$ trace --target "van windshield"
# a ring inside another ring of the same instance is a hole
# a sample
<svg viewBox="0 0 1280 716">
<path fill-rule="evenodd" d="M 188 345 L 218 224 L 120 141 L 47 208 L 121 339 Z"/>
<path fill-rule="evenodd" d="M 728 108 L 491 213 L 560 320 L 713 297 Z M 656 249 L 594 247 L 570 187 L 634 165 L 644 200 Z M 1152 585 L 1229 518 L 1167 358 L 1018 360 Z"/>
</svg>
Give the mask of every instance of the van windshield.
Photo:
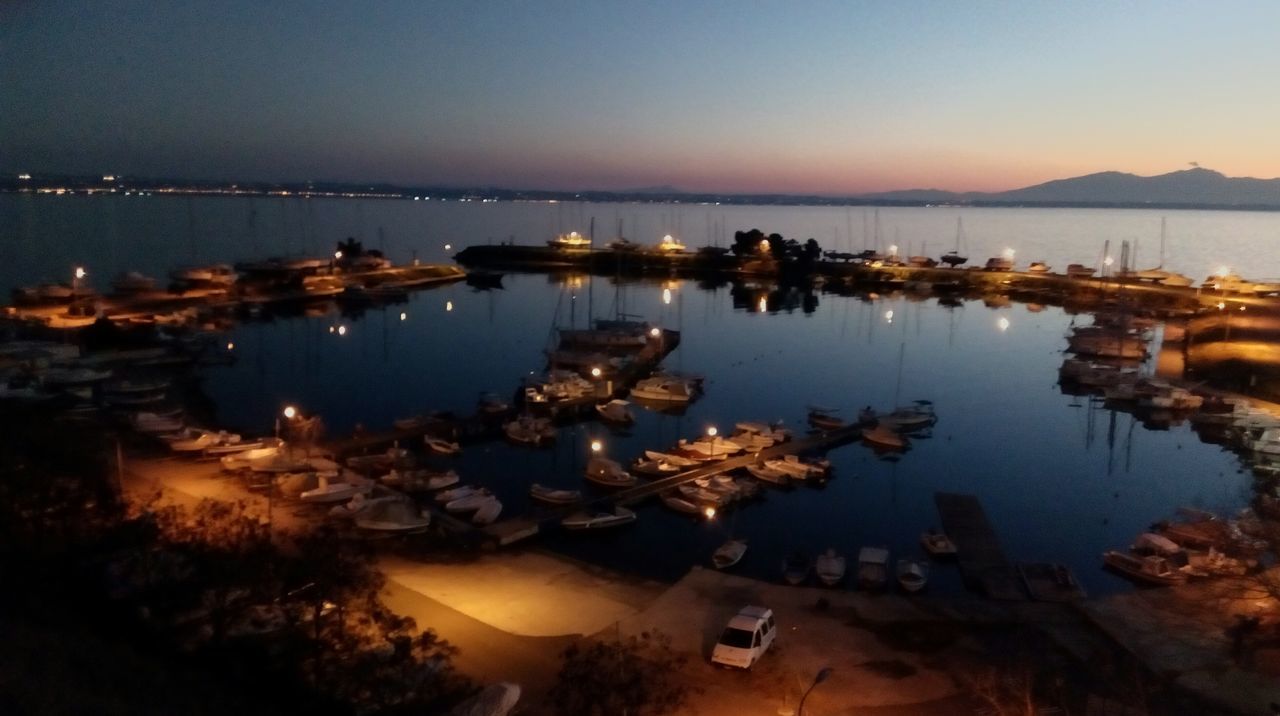
<svg viewBox="0 0 1280 716">
<path fill-rule="evenodd" d="M 725 629 L 719 641 L 720 644 L 736 648 L 752 648 L 753 632 L 731 627 Z"/>
</svg>

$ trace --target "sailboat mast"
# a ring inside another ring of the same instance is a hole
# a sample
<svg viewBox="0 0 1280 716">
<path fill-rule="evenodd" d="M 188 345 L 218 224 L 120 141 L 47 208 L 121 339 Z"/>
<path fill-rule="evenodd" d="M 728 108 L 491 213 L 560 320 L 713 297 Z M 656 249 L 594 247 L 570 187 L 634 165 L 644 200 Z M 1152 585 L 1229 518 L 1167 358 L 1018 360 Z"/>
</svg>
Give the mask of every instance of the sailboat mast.
<svg viewBox="0 0 1280 716">
<path fill-rule="evenodd" d="M 903 366 L 905 351 L 905 342 L 900 343 L 900 351 L 898 363 L 898 369 L 893 402 L 893 409 L 896 410 L 899 402 L 900 392 L 903 370 Z"/>
</svg>

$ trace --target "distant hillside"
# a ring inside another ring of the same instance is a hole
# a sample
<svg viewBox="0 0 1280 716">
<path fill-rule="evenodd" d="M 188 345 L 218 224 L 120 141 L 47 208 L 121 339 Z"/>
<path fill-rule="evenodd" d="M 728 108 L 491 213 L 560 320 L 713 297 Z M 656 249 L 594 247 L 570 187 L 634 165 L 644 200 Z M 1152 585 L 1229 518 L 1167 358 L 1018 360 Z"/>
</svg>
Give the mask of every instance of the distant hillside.
<svg viewBox="0 0 1280 716">
<path fill-rule="evenodd" d="M 914 190 L 887 192 L 858 197 L 869 201 L 908 202 L 931 202 L 1094 205 L 1188 205 L 1203 206 L 1280 207 L 1280 179 L 1265 179 L 1230 177 L 1209 169 L 1193 168 L 1150 177 L 1112 171 L 1053 181 L 1011 191 L 990 193 L 960 193 L 935 190 Z"/>
</svg>

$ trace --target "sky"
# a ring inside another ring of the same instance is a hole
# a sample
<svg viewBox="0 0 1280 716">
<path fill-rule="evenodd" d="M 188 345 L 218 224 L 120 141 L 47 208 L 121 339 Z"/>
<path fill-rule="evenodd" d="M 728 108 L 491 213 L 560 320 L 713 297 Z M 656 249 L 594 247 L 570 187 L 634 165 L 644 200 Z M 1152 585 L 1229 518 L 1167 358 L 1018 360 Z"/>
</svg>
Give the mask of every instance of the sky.
<svg viewBox="0 0 1280 716">
<path fill-rule="evenodd" d="M 848 194 L 910 188 L 995 191 L 1103 170 L 1158 174 L 1198 164 L 1234 176 L 1280 176 L 1280 101 L 1275 72 L 1280 66 L 1280 2 L 838 2 L 672 1 L 291 2 L 42 2 L 0 1 L 0 171 L 254 180 L 386 181 L 400 184 L 578 190 L 670 186 L 689 191 Z"/>
</svg>

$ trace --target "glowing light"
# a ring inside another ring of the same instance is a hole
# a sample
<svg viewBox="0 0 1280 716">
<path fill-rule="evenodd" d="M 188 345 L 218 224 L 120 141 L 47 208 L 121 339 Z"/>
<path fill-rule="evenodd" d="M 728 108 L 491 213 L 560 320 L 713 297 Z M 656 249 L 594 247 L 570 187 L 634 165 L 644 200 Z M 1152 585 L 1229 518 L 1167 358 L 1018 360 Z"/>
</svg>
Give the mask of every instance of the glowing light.
<svg viewBox="0 0 1280 716">
<path fill-rule="evenodd" d="M 668 234 L 666 234 L 663 238 L 663 242 L 666 243 L 670 243 L 674 240 L 673 239 L 672 235 Z"/>
<path fill-rule="evenodd" d="M 997 321 L 998 329 L 1002 331 L 1007 331 L 1010 326 L 1010 322 L 1008 318 L 1002 317 Z"/>
<path fill-rule="evenodd" d="M 298 411 L 294 406 L 290 405 L 284 408 L 283 412 L 283 416 L 287 419 L 291 420 L 297 416 Z"/>
<path fill-rule="evenodd" d="M 884 317 L 887 323 L 892 323 L 894 315 L 894 310 L 887 310 L 884 315 Z"/>
<path fill-rule="evenodd" d="M 1223 265 L 1217 268 L 1214 275 L 1224 278 L 1230 274 L 1230 270 L 1228 266 Z"/>
<path fill-rule="evenodd" d="M 87 271 L 82 267 L 76 267 L 74 273 L 75 279 L 84 279 L 87 275 Z"/>
<path fill-rule="evenodd" d="M 767 312 L 768 308 L 767 297 L 762 296 L 759 300 L 758 304 L 758 308 L 759 312 Z"/>
<path fill-rule="evenodd" d="M 599 378 L 602 374 L 602 370 L 598 367 L 593 367 L 590 372 L 593 378 Z"/>
<path fill-rule="evenodd" d="M 662 298 L 664 304 L 670 305 L 672 297 L 671 290 L 668 288 L 664 288 Z"/>
<path fill-rule="evenodd" d="M 1015 250 L 1011 248 L 1006 248 L 1003 252 L 1003 257 L 1008 260 L 1012 261 L 1014 258 Z"/>
<path fill-rule="evenodd" d="M 598 440 L 593 440 L 590 445 L 590 447 L 593 453 L 598 453 L 602 450 L 603 446 L 602 442 Z"/>
<path fill-rule="evenodd" d="M 342 259 L 344 253 L 340 250 L 337 251 L 335 251 L 334 256 L 335 259 L 338 260 Z"/>
<path fill-rule="evenodd" d="M 896 245 L 889 245 L 888 250 L 890 255 L 896 256 L 899 247 Z"/>
<path fill-rule="evenodd" d="M 116 179 L 115 175 L 111 175 L 107 174 L 109 175 L 103 175 L 102 180 L 105 181 L 113 181 Z"/>
<path fill-rule="evenodd" d="M 447 243 L 444 246 L 444 247 L 446 251 L 451 250 L 451 244 Z"/>
<path fill-rule="evenodd" d="M 1246 310 L 1246 307 L 1242 305 L 1242 306 L 1239 307 L 1239 311 L 1243 312 L 1244 311 Z"/>
<path fill-rule="evenodd" d="M 1226 305 L 1225 302 L 1218 302 L 1217 307 L 1221 310 L 1225 309 Z"/>
<path fill-rule="evenodd" d="M 768 252 L 770 249 L 770 242 L 766 239 L 762 239 L 759 245 L 759 250 L 762 252 Z"/>
<path fill-rule="evenodd" d="M 231 342 L 226 343 L 226 351 L 230 351 L 234 350 L 235 343 Z"/>
<path fill-rule="evenodd" d="M 718 431 L 715 426 L 709 426 L 706 431 L 707 435 L 711 437 L 715 437 Z"/>
<path fill-rule="evenodd" d="M 453 305 L 452 301 L 446 301 L 446 305 L 445 308 L 446 312 L 451 312 L 453 309 Z"/>
<path fill-rule="evenodd" d="M 32 176 L 28 173 L 23 173 L 18 175 L 18 179 L 23 181 L 30 180 Z"/>
<path fill-rule="evenodd" d="M 399 314 L 399 318 L 402 322 L 403 321 L 407 320 L 407 314 L 406 312 L 402 312 Z"/>
<path fill-rule="evenodd" d="M 337 334 L 341 336 L 345 336 L 347 329 L 345 325 L 340 325 L 337 329 Z"/>
<path fill-rule="evenodd" d="M 716 514 L 716 508 L 712 506 L 706 506 L 703 511 L 703 513 L 706 519 L 713 519 Z"/>
<path fill-rule="evenodd" d="M 660 336 L 661 332 L 659 328 L 655 327 L 649 331 L 650 336 L 656 338 Z"/>
<path fill-rule="evenodd" d="M 336 327 L 334 326 L 330 326 L 329 329 L 329 333 L 333 334 L 336 330 Z"/>
<path fill-rule="evenodd" d="M 1106 256 L 1103 261 L 1104 265 L 1109 267 L 1109 266 L 1113 265 L 1114 261 L 1113 257 L 1109 256 Z"/>
</svg>

